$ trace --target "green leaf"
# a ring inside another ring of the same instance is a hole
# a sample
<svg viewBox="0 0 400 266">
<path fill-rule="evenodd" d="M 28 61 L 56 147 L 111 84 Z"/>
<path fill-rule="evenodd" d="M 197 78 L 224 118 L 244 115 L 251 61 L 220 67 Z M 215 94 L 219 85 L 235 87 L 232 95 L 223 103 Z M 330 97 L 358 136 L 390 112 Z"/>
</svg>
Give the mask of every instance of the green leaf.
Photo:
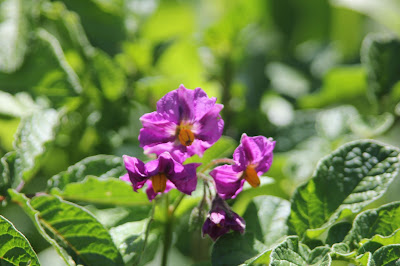
<svg viewBox="0 0 400 266">
<path fill-rule="evenodd" d="M 397 174 L 400 166 L 399 159 L 399 149 L 370 140 L 361 140 L 352 142 L 342 146 L 338 149 L 320 161 L 314 174 L 311 180 L 297 189 L 292 198 L 292 211 L 288 221 L 289 229 L 289 233 L 303 236 L 307 229 L 316 229 L 328 225 L 338 218 L 340 214 L 343 210 L 348 209 L 355 213 L 359 212 L 363 207 L 381 196 L 386 190 L 390 183 Z"/>
<path fill-rule="evenodd" d="M 0 196 L 5 197 L 6 194 L 7 196 L 7 190 L 11 187 L 12 179 L 14 175 L 14 168 L 13 166 L 15 162 L 16 157 L 16 153 L 17 152 L 13 151 L 6 154 L 1 158 L 0 163 L 0 174 L 1 172 L 0 179 Z"/>
<path fill-rule="evenodd" d="M 68 184 L 64 188 L 62 192 L 57 188 L 51 189 L 51 194 L 60 196 L 66 200 L 76 202 L 82 202 L 98 204 L 103 204 L 123 206 L 137 206 L 150 205 L 147 195 L 142 191 L 134 192 L 131 185 L 124 181 L 113 178 L 104 179 L 100 180 L 95 177 L 89 176 L 82 181 Z"/>
<path fill-rule="evenodd" d="M 201 159 L 198 155 L 195 155 L 189 158 L 185 161 L 185 164 L 190 163 L 202 163 L 202 165 L 197 168 L 199 172 L 208 166 L 206 165 L 210 162 L 215 159 L 231 156 L 234 150 L 237 146 L 237 145 L 236 141 L 229 137 L 223 136 L 213 145 L 213 146 L 206 150 L 206 151 Z"/>
<path fill-rule="evenodd" d="M 394 84 L 400 80 L 398 69 L 400 69 L 400 62 L 396 59 L 400 57 L 400 40 L 394 36 L 383 34 L 378 35 L 372 34 L 366 37 L 363 43 L 361 51 L 361 60 L 367 71 L 368 85 L 370 94 L 379 99 L 383 96 L 389 94 Z"/>
<path fill-rule="evenodd" d="M 329 229 L 327 238 L 326 239 L 326 244 L 331 245 L 342 242 L 350 230 L 352 226 L 351 223 L 345 222 L 341 222 L 334 225 Z"/>
<path fill-rule="evenodd" d="M 35 103 L 29 94 L 25 93 L 17 93 L 16 95 L 12 95 L 8 93 L 0 91 L 0 114 L 13 117 L 23 117 L 31 114 L 41 109 L 39 105 Z"/>
<path fill-rule="evenodd" d="M 247 265 L 251 266 L 260 265 L 269 265 L 270 263 L 270 255 L 272 251 L 273 250 L 267 250 L 254 257 L 245 261 L 246 262 L 240 265 Z"/>
<path fill-rule="evenodd" d="M 365 253 L 361 255 L 356 258 L 356 261 L 360 263 L 360 265 L 375 266 L 375 265 L 372 259 L 372 254 L 370 252 L 366 252 L 368 253 Z"/>
<path fill-rule="evenodd" d="M 399 228 L 400 228 L 400 202 L 395 202 L 393 203 L 387 204 L 375 209 L 368 210 L 361 213 L 354 220 L 352 228 L 349 232 L 344 241 L 352 247 L 359 247 L 361 240 L 365 238 L 369 239 L 373 237 L 378 234 L 382 236 L 389 236 Z"/>
<path fill-rule="evenodd" d="M 14 226 L 12 223 L 2 216 L 0 214 L 0 241 L 1 245 L 0 250 L 0 265 L 10 265 L 40 265 L 37 256 L 25 236 L 20 233 Z"/>
<path fill-rule="evenodd" d="M 242 235 L 238 232 L 231 232 L 233 233 L 226 234 L 220 237 L 215 243 L 212 250 L 211 259 L 212 265 L 238 265 L 266 250 L 265 246 L 255 238 L 254 234 L 250 233 L 246 233 Z"/>
<path fill-rule="evenodd" d="M 27 117 L 22 120 L 15 137 L 14 145 L 16 152 L 16 159 L 14 164 L 15 172 L 15 176 L 10 177 L 14 180 L 12 182 L 14 189 L 22 180 L 28 182 L 33 177 L 40 166 L 42 158 L 47 150 L 47 146 L 55 139 L 55 132 L 59 125 L 59 121 L 60 117 L 57 111 L 53 109 L 47 109 L 33 114 L 32 116 Z"/>
<path fill-rule="evenodd" d="M 122 157 L 120 157 L 109 155 L 98 155 L 94 156 L 88 157 L 73 165 L 68 167 L 67 171 L 62 172 L 52 177 L 48 182 L 48 191 L 52 188 L 56 188 L 62 192 L 68 184 L 73 183 L 80 182 L 84 180 L 87 176 L 96 176 L 100 179 L 106 179 L 109 177 L 117 177 L 121 176 L 126 173 Z"/>
<path fill-rule="evenodd" d="M 27 53 L 29 33 L 29 19 L 34 5 L 31 1 L 21 0 L 3 0 L 0 5 L 0 16 L 1 20 L 0 27 L 0 40 L 2 40 L 2 44 L 0 47 L 0 71 L 7 72 L 12 72 L 19 68 L 23 62 L 26 51 Z"/>
<path fill-rule="evenodd" d="M 387 131 L 393 125 L 394 121 L 394 117 L 391 113 L 387 113 L 387 112 L 380 115 L 372 116 L 373 115 L 365 116 L 355 116 L 352 120 L 351 118 L 350 126 L 353 132 L 359 136 L 367 138 L 372 138 L 372 137 L 381 135 Z"/>
<path fill-rule="evenodd" d="M 111 237 L 106 229 L 85 209 L 70 202 L 64 201 L 57 197 L 48 195 L 38 196 L 30 200 L 22 198 L 14 193 L 13 199 L 25 205 L 25 210 L 28 206 L 28 214 L 34 214 L 33 222 L 39 222 L 41 227 L 45 229 L 46 235 L 57 242 L 58 248 L 61 247 L 72 257 L 76 264 L 95 265 L 101 264 L 110 265 L 123 265 L 122 258 L 114 244 Z"/>
<path fill-rule="evenodd" d="M 117 227 L 112 228 L 110 231 L 112 237 L 115 244 L 118 248 L 123 257 L 125 263 L 132 265 L 143 265 L 147 262 L 151 261 L 156 254 L 159 242 L 159 235 L 154 232 L 150 232 L 150 230 L 146 240 L 146 232 L 151 223 L 150 219 L 146 219 L 141 221 L 133 222 L 126 223 Z"/>
<path fill-rule="evenodd" d="M 283 199 L 271 196 L 258 196 L 251 201 L 243 217 L 246 222 L 246 232 L 253 232 L 258 240 L 263 243 L 268 247 L 274 244 L 278 240 L 287 234 L 288 228 L 286 224 L 286 220 L 290 213 L 290 203 Z"/>
<path fill-rule="evenodd" d="M 107 99 L 111 101 L 114 101 L 120 98 L 125 91 L 126 86 L 126 82 L 124 74 L 122 70 L 106 53 L 101 51 L 102 50 L 97 49 L 92 56 L 92 66 L 95 72 L 95 76 L 99 84 L 102 91 Z"/>
<path fill-rule="evenodd" d="M 382 247 L 375 252 L 373 254 L 372 258 L 376 265 L 399 265 L 400 261 L 400 244 L 392 244 L 394 245 L 390 245 Z"/>
<path fill-rule="evenodd" d="M 398 229 L 390 235 L 388 236 L 377 235 L 373 236 L 370 240 L 363 240 L 361 241 L 362 245 L 361 249 L 367 244 L 370 242 L 378 243 L 382 246 L 400 243 L 400 229 Z"/>
<path fill-rule="evenodd" d="M 329 254 L 331 248 L 325 247 L 317 247 L 311 251 L 307 246 L 299 242 L 298 236 L 289 236 L 284 242 L 279 245 L 272 251 L 271 256 L 271 266 L 280 265 L 330 265 L 331 261 L 331 258 Z"/>
</svg>

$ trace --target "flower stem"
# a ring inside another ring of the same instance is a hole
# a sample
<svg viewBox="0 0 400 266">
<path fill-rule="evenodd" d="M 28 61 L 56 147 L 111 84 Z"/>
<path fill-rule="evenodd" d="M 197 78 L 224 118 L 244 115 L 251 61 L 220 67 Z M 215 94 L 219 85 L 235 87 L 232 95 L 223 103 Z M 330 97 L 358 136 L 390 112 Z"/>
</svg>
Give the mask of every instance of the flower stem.
<svg viewBox="0 0 400 266">
<path fill-rule="evenodd" d="M 222 159 L 217 159 L 213 160 L 204 167 L 200 172 L 201 173 L 203 173 L 208 169 L 215 165 L 224 163 L 229 164 L 235 164 L 235 161 L 232 159 L 224 158 L 220 158 Z"/>
<path fill-rule="evenodd" d="M 140 262 L 142 257 L 145 252 L 145 250 L 147 243 L 150 230 L 151 225 L 154 219 L 155 203 L 155 201 L 153 201 L 152 208 L 149 221 L 147 222 L 145 236 L 143 245 L 141 253 L 138 260 L 138 265 Z"/>
<path fill-rule="evenodd" d="M 173 216 L 171 211 L 170 213 L 169 205 L 169 201 L 168 194 L 165 194 L 165 204 L 166 218 L 164 234 L 164 241 L 162 257 L 162 261 L 161 266 L 166 266 L 167 265 L 168 255 L 172 240 L 172 224 Z"/>
</svg>

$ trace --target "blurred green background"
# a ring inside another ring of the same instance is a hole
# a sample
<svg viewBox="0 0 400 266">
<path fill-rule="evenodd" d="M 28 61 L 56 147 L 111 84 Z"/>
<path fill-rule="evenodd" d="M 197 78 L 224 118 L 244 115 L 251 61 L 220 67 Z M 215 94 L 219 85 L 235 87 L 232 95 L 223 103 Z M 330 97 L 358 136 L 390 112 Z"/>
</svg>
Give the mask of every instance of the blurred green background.
<svg viewBox="0 0 400 266">
<path fill-rule="evenodd" d="M 400 0 L 309 0 L 305 1 L 287 0 L 204 0 L 200 1 L 144 0 L 0 0 L 0 157 L 13 149 L 13 137 L 21 119 L 40 109 L 54 108 L 63 113 L 55 143 L 46 155 L 29 193 L 43 190 L 48 178 L 84 158 L 96 154 L 130 155 L 145 159 L 137 139 L 141 124 L 138 118 L 145 113 L 154 111 L 157 100 L 181 84 L 191 89 L 199 86 L 225 106 L 222 115 L 225 122 L 224 134 L 238 142 L 242 133 L 272 137 L 277 141 L 273 166 L 267 174 L 274 179 L 275 183 L 245 192 L 232 204 L 238 212 L 243 211 L 247 202 L 255 195 L 268 193 L 288 199 L 296 187 L 310 177 L 319 159 L 344 143 L 361 138 L 372 138 L 400 147 L 400 40 Z M 47 247 L 33 232 L 34 228 L 25 222 L 18 222 L 18 208 L 10 206 L 0 211 L 15 222 L 28 237 L 38 252 Z M 195 255 L 181 244 L 177 249 L 186 261 L 207 261 L 208 248 Z M 399 200 L 398 191 L 400 184 L 392 187 L 382 201 Z"/>
</svg>

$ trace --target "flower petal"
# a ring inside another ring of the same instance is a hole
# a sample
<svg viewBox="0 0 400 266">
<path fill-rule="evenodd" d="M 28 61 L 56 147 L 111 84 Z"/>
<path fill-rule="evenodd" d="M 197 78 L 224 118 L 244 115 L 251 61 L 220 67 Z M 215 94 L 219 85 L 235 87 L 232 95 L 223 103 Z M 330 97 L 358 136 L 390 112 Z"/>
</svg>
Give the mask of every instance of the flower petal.
<svg viewBox="0 0 400 266">
<path fill-rule="evenodd" d="M 150 145 L 154 146 L 155 145 L 168 142 L 173 142 L 176 137 L 175 135 L 177 124 L 166 119 L 161 115 L 156 112 L 154 112 L 143 115 L 140 119 L 144 127 L 140 131 L 139 138 L 140 146 L 143 147 Z"/>
<path fill-rule="evenodd" d="M 162 194 L 161 192 L 157 193 L 155 193 L 152 185 L 152 181 L 151 180 L 147 180 L 146 182 L 147 186 L 146 193 L 148 197 L 149 201 L 152 201 L 157 195 Z M 168 180 L 167 179 L 166 187 L 165 191 L 163 193 L 166 193 L 170 191 L 171 189 L 176 188 L 173 183 Z"/>
<path fill-rule="evenodd" d="M 194 124 L 194 129 L 195 137 L 200 140 L 207 142 L 211 145 L 217 141 L 221 137 L 224 127 L 224 122 L 221 118 L 219 114 L 223 107 L 222 105 L 216 104 L 213 108 L 206 113 L 199 121 Z"/>
<path fill-rule="evenodd" d="M 175 185 L 178 190 L 186 194 L 191 195 L 191 193 L 196 189 L 197 183 L 197 181 L 196 168 L 201 165 L 197 163 L 191 163 L 189 164 L 183 165 L 184 170 L 183 168 L 180 172 L 177 167 L 176 169 L 175 167 L 175 173 L 173 176 L 169 177 L 169 180 Z"/>
<path fill-rule="evenodd" d="M 128 171 L 129 180 L 132 182 L 133 188 L 136 191 L 142 187 L 148 178 L 148 176 L 145 168 L 145 164 L 140 160 L 134 157 L 126 156 L 128 155 L 123 155 L 123 158 L 126 170 Z"/>
<path fill-rule="evenodd" d="M 224 199 L 234 198 L 243 190 L 244 179 L 239 179 L 243 172 L 238 172 L 234 171 L 232 165 L 223 165 L 217 167 L 210 172 L 210 175 L 214 178 L 218 194 Z"/>
</svg>

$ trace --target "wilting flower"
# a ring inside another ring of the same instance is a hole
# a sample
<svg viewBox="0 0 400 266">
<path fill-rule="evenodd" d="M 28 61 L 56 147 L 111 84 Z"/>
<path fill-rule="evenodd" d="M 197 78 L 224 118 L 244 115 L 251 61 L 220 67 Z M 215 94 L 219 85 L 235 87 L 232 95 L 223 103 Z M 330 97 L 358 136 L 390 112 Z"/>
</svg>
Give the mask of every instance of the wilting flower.
<svg viewBox="0 0 400 266">
<path fill-rule="evenodd" d="M 148 185 L 146 192 L 150 201 L 154 199 L 157 194 L 167 192 L 173 188 L 175 188 L 186 194 L 190 195 L 195 190 L 197 183 L 196 168 L 200 165 L 196 163 L 192 163 L 183 165 L 172 158 L 168 152 L 166 152 L 161 154 L 158 158 L 145 164 L 139 159 L 125 155 L 123 157 L 125 166 L 128 173 L 120 178 L 123 180 L 130 181 L 132 184 L 134 191 L 141 188 L 146 184 Z"/>
<path fill-rule="evenodd" d="M 221 236 L 227 233 L 231 230 L 238 231 L 241 233 L 244 233 L 245 227 L 245 223 L 244 219 L 230 209 L 226 202 L 217 195 L 212 203 L 212 207 L 203 226 L 202 231 L 203 236 L 207 233 L 214 241 Z"/>
<path fill-rule="evenodd" d="M 276 142 L 269 138 L 262 136 L 249 137 L 244 133 L 241 138 L 241 142 L 234 152 L 233 157 L 235 164 L 233 165 L 225 165 L 217 167 L 209 174 L 214 178 L 218 194 L 224 199 L 235 198 L 237 194 L 241 192 L 244 182 L 247 181 L 252 187 L 256 187 L 260 185 L 260 181 L 259 176 L 268 171 L 272 163 L 273 155 L 273 150 Z"/>
<path fill-rule="evenodd" d="M 216 104 L 216 98 L 208 98 L 207 94 L 200 88 L 193 90 L 188 90 L 182 84 L 179 88 L 168 93 L 157 102 L 157 111 L 143 115 L 140 119 L 143 125 L 139 135 L 140 146 L 144 148 L 146 153 L 154 153 L 158 155 L 166 151 L 170 152 L 176 160 L 183 161 L 187 158 L 195 154 L 200 155 L 220 138 L 222 134 L 224 123 L 219 114 L 224 105 Z"/>
</svg>

